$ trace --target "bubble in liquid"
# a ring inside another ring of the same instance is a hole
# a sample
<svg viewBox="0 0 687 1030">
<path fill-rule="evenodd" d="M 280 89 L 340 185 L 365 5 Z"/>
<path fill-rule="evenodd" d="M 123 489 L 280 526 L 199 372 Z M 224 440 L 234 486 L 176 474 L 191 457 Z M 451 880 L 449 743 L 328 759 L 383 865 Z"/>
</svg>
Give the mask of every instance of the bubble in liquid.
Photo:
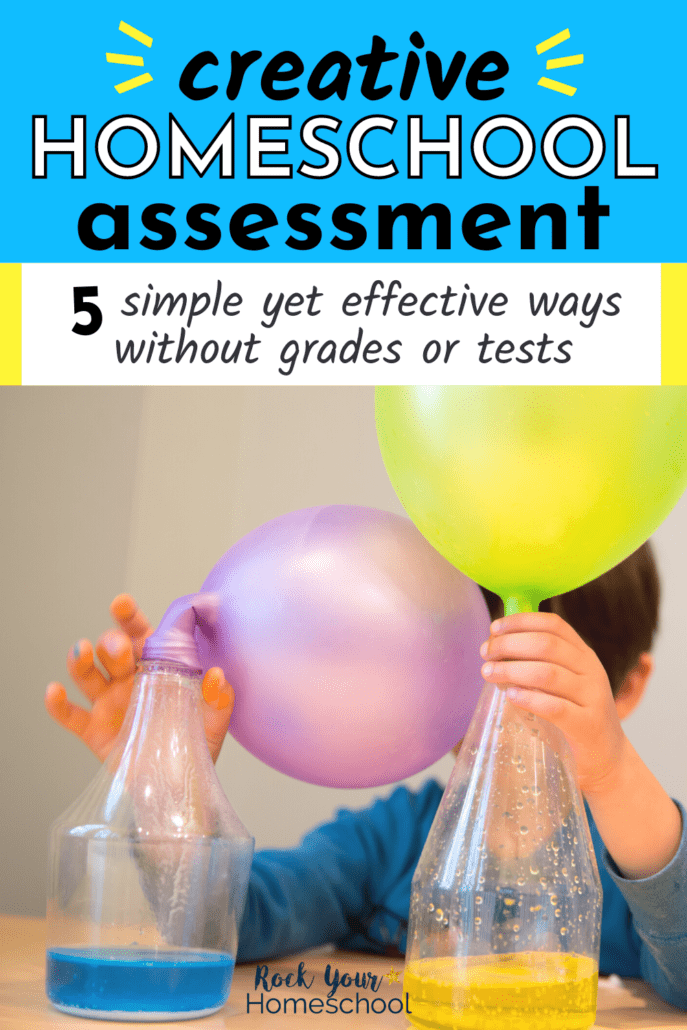
<svg viewBox="0 0 687 1030">
<path fill-rule="evenodd" d="M 482 921 L 481 917 L 477 916 L 475 916 L 474 921 L 475 925 L 480 925 Z"/>
<path fill-rule="evenodd" d="M 428 906 L 428 910 L 429 912 L 433 912 L 435 908 L 434 904 L 430 902 Z"/>
<path fill-rule="evenodd" d="M 578 921 L 581 922 L 583 921 L 583 916 L 581 913 L 578 917 Z"/>
<path fill-rule="evenodd" d="M 448 917 L 443 920 L 443 925 L 444 927 L 448 927 L 449 923 Z"/>
<path fill-rule="evenodd" d="M 558 898 L 556 894 L 551 894 L 550 897 L 550 903 L 555 906 L 558 902 Z"/>
<path fill-rule="evenodd" d="M 476 895 L 475 899 L 475 903 L 478 905 L 482 904 L 484 898 L 480 895 Z"/>
<path fill-rule="evenodd" d="M 444 916 L 443 910 L 441 908 L 437 908 L 435 918 L 437 922 L 441 922 L 443 920 Z"/>
<path fill-rule="evenodd" d="M 560 934 L 564 936 L 567 934 L 567 928 L 565 927 L 561 927 L 560 930 Z"/>
<path fill-rule="evenodd" d="M 541 877 L 539 881 L 541 885 L 541 886 L 546 887 L 547 885 L 547 880 L 545 877 Z"/>
<path fill-rule="evenodd" d="M 566 877 L 568 876 L 568 871 L 567 867 L 562 867 L 561 870 L 562 875 Z"/>
<path fill-rule="evenodd" d="M 532 792 L 534 796 L 539 796 L 541 793 L 541 787 L 535 785 L 532 789 Z"/>
<path fill-rule="evenodd" d="M 524 877 L 519 877 L 516 882 L 519 887 L 520 887 L 524 886 L 526 881 Z"/>
<path fill-rule="evenodd" d="M 560 917 L 561 913 L 561 909 L 560 908 L 556 908 L 554 911 L 554 916 L 556 917 Z"/>
<path fill-rule="evenodd" d="M 527 826 L 523 825 L 520 827 L 520 831 L 521 835 L 526 835 L 529 833 L 529 829 Z"/>
<path fill-rule="evenodd" d="M 530 867 L 530 873 L 535 876 L 539 873 L 539 868 L 536 866 L 531 864 Z"/>
<path fill-rule="evenodd" d="M 574 881 L 577 885 L 579 882 L 579 876 L 576 875 L 574 878 Z"/>
</svg>

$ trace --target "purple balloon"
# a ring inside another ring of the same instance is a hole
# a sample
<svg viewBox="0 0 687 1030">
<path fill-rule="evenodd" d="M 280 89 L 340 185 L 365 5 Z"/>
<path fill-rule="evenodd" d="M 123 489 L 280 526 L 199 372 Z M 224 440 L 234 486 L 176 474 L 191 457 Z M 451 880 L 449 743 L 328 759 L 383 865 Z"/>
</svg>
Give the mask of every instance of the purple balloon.
<svg viewBox="0 0 687 1030">
<path fill-rule="evenodd" d="M 221 666 L 237 697 L 230 730 L 236 740 L 269 766 L 308 783 L 337 787 L 368 787 L 394 782 L 422 770 L 447 753 L 465 734 L 481 689 L 479 645 L 489 634 L 489 617 L 480 589 L 439 555 L 407 518 L 370 508 L 335 506 L 306 509 L 281 516 L 249 533 L 222 557 L 203 584 L 202 592 L 219 596 L 219 609 L 211 634 L 196 630 L 196 642 L 203 667 Z"/>
</svg>

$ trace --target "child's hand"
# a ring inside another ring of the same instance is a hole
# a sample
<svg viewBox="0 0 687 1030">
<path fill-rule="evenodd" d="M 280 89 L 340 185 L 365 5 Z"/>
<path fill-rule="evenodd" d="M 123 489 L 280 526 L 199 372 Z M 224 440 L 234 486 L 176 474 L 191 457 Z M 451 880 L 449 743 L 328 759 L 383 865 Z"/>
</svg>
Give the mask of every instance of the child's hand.
<svg viewBox="0 0 687 1030">
<path fill-rule="evenodd" d="M 481 673 L 488 682 L 506 685 L 508 697 L 515 705 L 551 722 L 561 730 L 572 748 L 577 764 L 578 780 L 605 845 L 623 876 L 630 879 L 648 878 L 666 867 L 678 850 L 682 832 L 681 813 L 631 745 L 621 728 L 619 715 L 606 673 L 598 658 L 571 627 L 558 616 L 550 613 L 528 613 L 502 618 L 492 624 L 490 637 L 480 650 L 485 662 Z"/>
<path fill-rule="evenodd" d="M 80 640 L 67 655 L 67 668 L 73 680 L 92 705 L 90 711 L 69 702 L 64 686 L 57 682 L 50 683 L 46 691 L 45 704 L 48 712 L 60 725 L 74 733 L 103 761 L 109 755 L 126 713 L 135 674 L 136 660 L 140 659 L 144 641 L 154 631 L 130 595 L 123 594 L 115 598 L 110 607 L 110 612 L 123 631 L 111 630 L 103 634 L 96 644 L 95 653 L 105 669 L 105 675 L 95 665 L 93 648 L 88 640 Z M 216 761 L 228 728 L 234 700 L 233 690 L 226 682 L 221 668 L 209 669 L 203 680 L 204 716 L 205 731 L 212 760 Z"/>
<path fill-rule="evenodd" d="M 575 756 L 580 787 L 587 796 L 612 787 L 628 751 L 607 675 L 597 656 L 564 620 L 552 613 L 527 613 L 502 618 L 493 623 L 489 640 L 483 644 L 480 652 L 485 661 L 482 671 L 483 678 L 491 683 L 507 685 L 506 692 L 512 703 L 549 721 L 560 729 L 567 739 Z"/>
</svg>

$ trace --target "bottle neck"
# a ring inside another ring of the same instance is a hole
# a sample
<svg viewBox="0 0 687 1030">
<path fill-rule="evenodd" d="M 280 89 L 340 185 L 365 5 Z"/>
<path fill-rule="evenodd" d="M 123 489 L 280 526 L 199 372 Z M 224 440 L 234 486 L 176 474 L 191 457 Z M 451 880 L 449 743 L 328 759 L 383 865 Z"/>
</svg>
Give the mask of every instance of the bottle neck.
<svg viewBox="0 0 687 1030">
<path fill-rule="evenodd" d="M 570 747 L 562 731 L 552 723 L 540 716 L 536 716 L 517 707 L 508 699 L 505 686 L 487 683 L 483 689 L 473 721 L 463 742 L 467 742 L 469 736 L 473 746 L 479 740 L 483 741 L 487 735 L 496 738 L 506 724 L 519 727 L 516 732 L 521 733 L 526 727 L 529 731 L 536 730 L 535 736 L 550 747 L 556 755 L 561 755 L 571 766 L 574 762 Z"/>
<path fill-rule="evenodd" d="M 140 843 L 188 839 L 240 838 L 249 844 L 250 838 L 228 802 L 217 777 L 206 740 L 201 693 L 201 672 L 178 664 L 156 660 L 143 662 L 138 669 L 127 714 L 111 753 L 100 772 L 86 792 L 64 816 L 69 827 L 79 827 L 79 833 L 100 835 L 106 838 Z M 162 850 L 153 864 L 169 860 L 171 870 L 178 864 L 178 855 Z"/>
<path fill-rule="evenodd" d="M 144 753 L 149 757 L 153 748 L 163 758 L 162 752 L 181 757 L 193 750 L 197 757 L 207 751 L 201 708 L 201 693 L 202 671 L 173 662 L 156 660 L 143 660 L 138 666 L 126 715 L 108 764 L 113 772 L 125 756 L 132 760 Z"/>
</svg>

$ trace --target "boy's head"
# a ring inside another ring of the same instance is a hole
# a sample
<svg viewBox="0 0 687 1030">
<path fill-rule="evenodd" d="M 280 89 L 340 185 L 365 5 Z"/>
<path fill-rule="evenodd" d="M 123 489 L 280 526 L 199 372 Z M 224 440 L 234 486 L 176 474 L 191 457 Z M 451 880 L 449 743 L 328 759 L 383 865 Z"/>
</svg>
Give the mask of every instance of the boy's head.
<svg viewBox="0 0 687 1030">
<path fill-rule="evenodd" d="M 575 590 L 543 602 L 539 610 L 554 612 L 571 625 L 598 657 L 606 671 L 622 719 L 638 703 L 653 666 L 650 651 L 658 623 L 660 585 L 651 545 L 647 542 L 621 563 L 593 581 Z M 502 603 L 495 593 L 482 589 L 492 618 L 499 618 L 503 613 Z"/>
</svg>

